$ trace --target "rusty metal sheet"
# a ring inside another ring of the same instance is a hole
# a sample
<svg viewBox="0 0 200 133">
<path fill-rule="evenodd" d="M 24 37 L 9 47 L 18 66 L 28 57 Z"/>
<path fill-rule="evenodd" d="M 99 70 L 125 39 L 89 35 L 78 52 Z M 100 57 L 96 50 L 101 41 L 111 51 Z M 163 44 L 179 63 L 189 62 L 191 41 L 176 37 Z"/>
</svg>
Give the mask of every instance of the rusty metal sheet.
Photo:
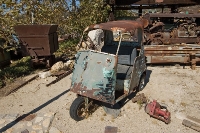
<svg viewBox="0 0 200 133">
<path fill-rule="evenodd" d="M 58 25 L 18 25 L 14 27 L 17 32 L 17 34 L 20 38 L 21 37 L 28 35 L 48 35 L 55 32 L 56 30 L 57 32 L 57 29 Z"/>
<path fill-rule="evenodd" d="M 33 56 L 49 56 L 53 54 L 58 48 L 58 40 L 57 29 L 58 25 L 18 25 L 14 27 L 17 34 L 22 44 L 23 54 L 24 56 L 28 55 Z"/>
<path fill-rule="evenodd" d="M 99 52 L 91 50 L 87 50 L 85 51 L 79 51 L 76 56 L 76 59 L 73 73 L 72 78 L 71 91 L 72 91 L 83 96 L 87 96 L 87 97 L 101 101 L 108 103 L 114 104 L 115 102 L 115 94 L 116 74 L 116 65 L 117 61 L 116 58 L 118 58 L 114 55 L 101 52 Z"/>
<path fill-rule="evenodd" d="M 185 17 L 189 18 L 196 17 L 196 18 L 200 17 L 200 14 L 198 13 L 191 14 L 179 13 L 151 13 L 149 14 L 151 18 L 158 17 L 173 18 L 185 18 Z"/>
<path fill-rule="evenodd" d="M 119 29 L 120 30 L 124 32 L 130 31 L 130 32 L 132 31 L 133 32 L 137 29 L 143 29 L 143 25 L 142 23 L 138 21 L 125 20 L 121 20 L 119 21 L 111 21 L 104 23 L 92 25 L 88 28 L 91 29 L 98 29 L 98 28 L 106 30 L 115 31 Z"/>
</svg>

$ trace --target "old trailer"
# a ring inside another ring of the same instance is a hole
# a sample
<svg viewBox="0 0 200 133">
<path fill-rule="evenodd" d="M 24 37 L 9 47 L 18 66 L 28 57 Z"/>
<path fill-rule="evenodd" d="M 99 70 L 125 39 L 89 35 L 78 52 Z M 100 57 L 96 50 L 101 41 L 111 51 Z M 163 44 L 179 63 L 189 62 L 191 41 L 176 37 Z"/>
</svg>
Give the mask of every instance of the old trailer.
<svg viewBox="0 0 200 133">
<path fill-rule="evenodd" d="M 15 25 L 15 30 L 19 38 L 21 43 L 22 51 L 23 56 L 31 56 L 32 61 L 34 65 L 40 64 L 44 64 L 48 67 L 50 67 L 54 64 L 55 60 L 55 56 L 52 54 L 59 48 L 58 44 L 58 40 L 57 29 L 58 25 L 17 25 L 16 27 Z"/>
</svg>

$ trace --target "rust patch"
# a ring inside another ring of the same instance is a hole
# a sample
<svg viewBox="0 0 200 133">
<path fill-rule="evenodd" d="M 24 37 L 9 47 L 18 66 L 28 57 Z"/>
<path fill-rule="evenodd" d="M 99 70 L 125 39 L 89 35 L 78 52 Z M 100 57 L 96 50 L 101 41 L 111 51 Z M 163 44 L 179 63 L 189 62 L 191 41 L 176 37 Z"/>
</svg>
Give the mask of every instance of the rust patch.
<svg viewBox="0 0 200 133">
<path fill-rule="evenodd" d="M 114 97 L 107 95 L 106 94 L 102 89 L 94 88 L 90 90 L 89 89 L 88 90 L 86 86 L 82 86 L 82 84 L 80 83 L 74 83 L 73 87 L 70 89 L 72 92 L 79 94 L 83 96 L 84 96 L 97 100 L 112 104 L 116 103 L 115 102 L 114 99 L 115 101 Z M 104 94 L 101 94 L 102 93 Z"/>
<path fill-rule="evenodd" d="M 139 21 L 123 20 L 119 20 L 121 21 L 112 21 L 104 23 L 91 25 L 88 29 L 85 30 L 89 30 L 94 29 L 100 28 L 100 29 L 113 31 L 120 30 L 123 32 L 129 32 L 134 31 L 134 30 L 139 28 L 143 29 L 143 23 Z"/>
</svg>

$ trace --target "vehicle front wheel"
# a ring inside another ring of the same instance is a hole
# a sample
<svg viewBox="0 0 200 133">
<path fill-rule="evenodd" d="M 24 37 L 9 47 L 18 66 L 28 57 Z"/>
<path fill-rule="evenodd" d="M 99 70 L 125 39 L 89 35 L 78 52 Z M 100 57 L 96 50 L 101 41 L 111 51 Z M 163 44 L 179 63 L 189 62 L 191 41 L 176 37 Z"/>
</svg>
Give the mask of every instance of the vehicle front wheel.
<svg viewBox="0 0 200 133">
<path fill-rule="evenodd" d="M 77 97 L 73 102 L 70 108 L 70 114 L 71 118 L 75 120 L 75 121 L 79 121 L 83 120 L 86 116 L 85 105 L 85 101 L 83 97 Z"/>
<path fill-rule="evenodd" d="M 145 80 L 146 76 L 147 75 L 143 74 L 140 79 L 139 84 L 137 90 L 138 92 L 143 90 L 145 86 Z"/>
</svg>

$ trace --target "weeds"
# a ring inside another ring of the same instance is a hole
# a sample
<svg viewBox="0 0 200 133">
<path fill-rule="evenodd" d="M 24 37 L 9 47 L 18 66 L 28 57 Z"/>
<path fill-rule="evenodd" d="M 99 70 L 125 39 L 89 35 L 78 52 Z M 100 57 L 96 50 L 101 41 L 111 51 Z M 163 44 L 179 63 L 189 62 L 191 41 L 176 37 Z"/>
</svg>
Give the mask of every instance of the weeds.
<svg viewBox="0 0 200 133">
<path fill-rule="evenodd" d="M 137 103 L 139 107 L 139 109 L 140 111 L 143 105 L 143 101 L 139 100 L 138 99 Z"/>
<path fill-rule="evenodd" d="M 0 71 L 0 88 L 1 88 L 7 84 L 13 82 L 14 80 L 15 79 L 21 76 L 24 76 L 30 74 L 33 70 L 32 66 L 31 65 L 31 58 L 29 57 L 25 57 L 20 60 L 13 62 L 10 66 L 5 68 Z"/>
<path fill-rule="evenodd" d="M 62 42 L 59 44 L 59 48 L 54 54 L 57 58 L 60 57 L 64 56 L 62 55 L 67 55 L 69 57 L 74 55 L 76 51 L 76 47 L 78 43 L 79 40 L 77 39 L 72 39 L 74 40 L 69 40 Z"/>
</svg>

